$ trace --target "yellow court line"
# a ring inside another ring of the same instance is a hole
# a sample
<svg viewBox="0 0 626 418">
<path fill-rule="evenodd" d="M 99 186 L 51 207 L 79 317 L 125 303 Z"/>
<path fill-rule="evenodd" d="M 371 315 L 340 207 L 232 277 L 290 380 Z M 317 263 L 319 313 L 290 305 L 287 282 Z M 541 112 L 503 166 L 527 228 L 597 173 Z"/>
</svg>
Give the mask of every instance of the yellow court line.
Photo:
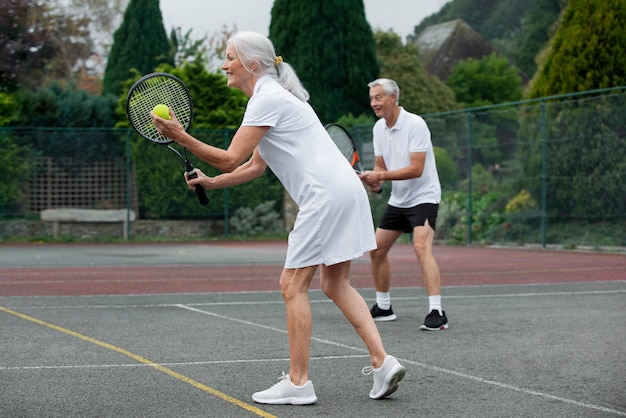
<svg viewBox="0 0 626 418">
<path fill-rule="evenodd" d="M 46 322 L 22 313 L 0 306 L 0 310 L 10 314 L 32 322 L 94 344 L 127 356 L 138 362 L 148 365 L 175 378 L 191 385 L 196 388 L 206 392 L 239 407 L 265 418 L 276 418 L 275 416 L 244 402 L 232 397 L 181 374 L 122 348 L 84 335 L 68 329 Z"/>
</svg>

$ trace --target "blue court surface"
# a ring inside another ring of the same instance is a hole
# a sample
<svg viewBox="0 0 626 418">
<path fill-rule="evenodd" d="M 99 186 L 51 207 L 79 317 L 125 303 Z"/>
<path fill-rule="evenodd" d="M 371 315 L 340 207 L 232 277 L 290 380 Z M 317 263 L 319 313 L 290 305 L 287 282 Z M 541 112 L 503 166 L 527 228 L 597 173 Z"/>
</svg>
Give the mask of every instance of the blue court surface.
<svg viewBox="0 0 626 418">
<path fill-rule="evenodd" d="M 0 296 L 0 416 L 5 417 L 514 417 L 626 417 L 626 270 L 621 280 L 558 283 L 446 286 L 443 290 L 443 305 L 451 325 L 447 331 L 427 332 L 418 330 L 427 312 L 427 297 L 421 284 L 391 290 L 396 321 L 378 324 L 387 351 L 401 361 L 408 370 L 396 393 L 381 401 L 368 399 L 373 377 L 360 374 L 363 367 L 371 364 L 365 347 L 337 308 L 317 289 L 310 291 L 314 322 L 309 376 L 315 387 L 319 402 L 309 406 L 260 405 L 252 402 L 251 393 L 271 387 L 289 366 L 284 304 L 278 291 L 55 296 Z M 375 292 L 370 288 L 359 288 L 370 306 Z"/>
</svg>

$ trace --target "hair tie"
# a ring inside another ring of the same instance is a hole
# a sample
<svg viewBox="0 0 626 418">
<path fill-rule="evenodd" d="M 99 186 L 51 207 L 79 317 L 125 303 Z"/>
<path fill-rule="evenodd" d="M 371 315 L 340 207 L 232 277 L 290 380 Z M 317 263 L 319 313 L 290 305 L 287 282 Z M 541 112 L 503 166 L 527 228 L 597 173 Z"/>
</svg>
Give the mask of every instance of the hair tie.
<svg viewBox="0 0 626 418">
<path fill-rule="evenodd" d="M 277 56 L 275 59 L 275 66 L 278 66 L 281 62 L 282 64 L 283 60 L 282 56 Z"/>
</svg>

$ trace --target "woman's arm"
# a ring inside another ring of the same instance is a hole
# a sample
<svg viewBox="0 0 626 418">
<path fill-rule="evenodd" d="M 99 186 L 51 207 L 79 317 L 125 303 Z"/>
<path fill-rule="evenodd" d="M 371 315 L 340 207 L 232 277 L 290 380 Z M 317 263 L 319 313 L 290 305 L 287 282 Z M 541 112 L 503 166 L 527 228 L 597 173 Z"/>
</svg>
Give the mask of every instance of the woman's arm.
<svg viewBox="0 0 626 418">
<path fill-rule="evenodd" d="M 239 185 L 250 181 L 261 176 L 264 172 L 267 166 L 266 162 L 260 157 L 258 150 L 255 149 L 251 158 L 231 172 L 221 174 L 215 177 L 207 177 L 201 170 L 197 169 L 198 177 L 187 181 L 189 187 L 193 189 L 196 185 L 200 183 L 206 190 L 224 188 Z"/>
<path fill-rule="evenodd" d="M 243 126 L 238 129 L 230 145 L 226 150 L 209 145 L 195 138 L 185 131 L 171 110 L 172 119 L 168 120 L 157 116 L 152 113 L 153 122 L 160 133 L 166 137 L 176 142 L 210 165 L 224 172 L 231 172 L 238 168 L 244 161 L 248 160 L 259 143 L 269 128 L 269 126 Z"/>
</svg>

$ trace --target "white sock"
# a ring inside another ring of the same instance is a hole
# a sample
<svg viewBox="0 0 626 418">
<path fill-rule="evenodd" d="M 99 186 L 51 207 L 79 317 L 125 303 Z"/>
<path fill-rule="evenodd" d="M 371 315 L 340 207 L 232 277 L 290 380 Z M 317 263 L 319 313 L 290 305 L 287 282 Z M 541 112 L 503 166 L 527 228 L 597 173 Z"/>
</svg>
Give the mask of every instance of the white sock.
<svg viewBox="0 0 626 418">
<path fill-rule="evenodd" d="M 376 303 L 380 309 L 385 310 L 391 309 L 390 308 L 391 304 L 390 293 L 391 292 L 376 292 Z"/>
<path fill-rule="evenodd" d="M 442 314 L 441 297 L 441 295 L 432 295 L 434 296 L 429 296 L 429 312 L 430 312 L 434 310 L 438 310 L 440 314 Z"/>
</svg>

